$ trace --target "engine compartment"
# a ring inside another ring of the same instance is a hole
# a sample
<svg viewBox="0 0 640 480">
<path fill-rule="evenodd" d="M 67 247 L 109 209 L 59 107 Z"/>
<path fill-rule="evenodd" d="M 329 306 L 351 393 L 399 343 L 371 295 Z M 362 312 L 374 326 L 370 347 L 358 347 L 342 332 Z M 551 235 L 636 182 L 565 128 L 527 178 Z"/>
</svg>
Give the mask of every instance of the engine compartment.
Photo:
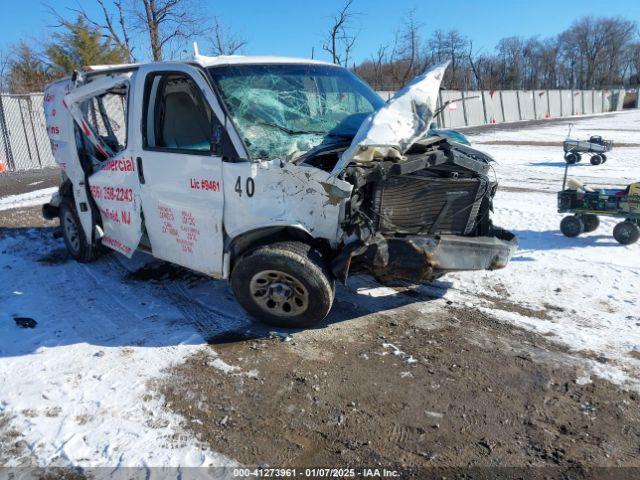
<svg viewBox="0 0 640 480">
<path fill-rule="evenodd" d="M 354 186 L 352 195 L 346 203 L 342 227 L 346 238 L 344 250 L 334 261 L 335 270 L 367 270 L 382 281 L 401 279 L 420 281 L 433 279 L 445 272 L 445 267 L 440 268 L 424 251 L 436 251 L 441 238 L 480 239 L 510 242 L 515 240 L 513 234 L 492 226 L 491 215 L 498 184 L 490 175 L 492 158 L 487 154 L 452 141 L 444 136 L 435 135 L 421 139 L 410 148 L 401 159 L 385 159 L 360 164 L 352 163 L 343 171 L 344 179 Z M 319 147 L 314 154 L 307 157 L 303 162 L 330 171 L 343 149 L 337 145 L 332 148 Z M 474 246 L 468 249 L 473 254 Z"/>
</svg>

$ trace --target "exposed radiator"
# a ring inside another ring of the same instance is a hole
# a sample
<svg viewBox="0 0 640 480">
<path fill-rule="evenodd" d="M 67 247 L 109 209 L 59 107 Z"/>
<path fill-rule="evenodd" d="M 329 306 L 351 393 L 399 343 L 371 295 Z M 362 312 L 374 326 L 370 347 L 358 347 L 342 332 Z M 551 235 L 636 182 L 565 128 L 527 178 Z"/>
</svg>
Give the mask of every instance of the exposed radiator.
<svg viewBox="0 0 640 480">
<path fill-rule="evenodd" d="M 469 234 L 475 225 L 482 198 L 488 191 L 486 179 L 474 178 L 447 179 L 428 177 L 415 174 L 387 178 L 376 185 L 373 196 L 372 215 L 380 232 L 416 234 Z"/>
</svg>

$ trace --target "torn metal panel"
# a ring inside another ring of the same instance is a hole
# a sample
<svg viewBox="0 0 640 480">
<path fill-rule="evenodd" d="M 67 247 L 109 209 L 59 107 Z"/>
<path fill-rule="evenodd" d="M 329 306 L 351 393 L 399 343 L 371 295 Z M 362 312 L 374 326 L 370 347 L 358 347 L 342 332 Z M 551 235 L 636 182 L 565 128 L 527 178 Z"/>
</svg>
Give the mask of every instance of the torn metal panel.
<svg viewBox="0 0 640 480">
<path fill-rule="evenodd" d="M 301 229 L 313 237 L 325 239 L 335 246 L 340 240 L 340 219 L 344 203 L 351 193 L 352 185 L 345 181 L 329 177 L 328 173 L 313 167 L 274 160 L 274 161 L 227 163 L 223 164 L 225 196 L 229 201 L 225 203 L 225 230 L 228 236 L 233 238 L 252 230 L 268 227 L 284 227 L 289 226 Z"/>
<path fill-rule="evenodd" d="M 366 249 L 357 260 L 363 268 L 369 271 L 381 282 L 389 282 L 397 280 L 405 280 L 418 283 L 432 280 L 448 272 L 476 270 L 492 270 L 502 268 L 507 264 L 517 249 L 517 242 L 514 235 L 502 230 L 495 230 L 491 236 L 473 237 L 465 237 L 453 235 L 389 237 L 377 236 L 367 243 Z"/>
<path fill-rule="evenodd" d="M 88 198 L 85 173 L 82 167 L 78 154 L 77 138 L 74 119 L 67 111 L 65 96 L 74 89 L 74 84 L 68 77 L 48 85 L 44 93 L 44 103 L 45 119 L 55 161 L 60 167 L 63 172 L 63 176 L 71 182 L 75 206 L 86 238 L 92 238 L 92 230 L 93 222 L 91 210 L 85 207 L 88 205 Z"/>
<path fill-rule="evenodd" d="M 407 86 L 399 91 L 381 108 L 369 116 L 361 125 L 350 146 L 342 155 L 331 174 L 337 175 L 352 161 L 364 163 L 383 158 L 398 158 L 403 154 L 419 139 L 425 136 L 430 127 L 436 107 L 440 85 L 449 62 L 447 61 L 431 68 L 415 79 Z"/>
</svg>

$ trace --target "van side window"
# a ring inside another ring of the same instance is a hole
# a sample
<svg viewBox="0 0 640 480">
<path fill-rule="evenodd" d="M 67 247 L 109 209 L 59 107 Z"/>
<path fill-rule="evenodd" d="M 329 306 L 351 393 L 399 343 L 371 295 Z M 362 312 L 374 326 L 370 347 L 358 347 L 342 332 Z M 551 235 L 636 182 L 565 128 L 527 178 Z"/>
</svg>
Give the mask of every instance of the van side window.
<svg viewBox="0 0 640 480">
<path fill-rule="evenodd" d="M 127 103 L 128 91 L 125 89 L 119 89 L 95 96 L 85 101 L 81 108 L 85 114 L 85 118 L 92 128 L 111 149 L 115 153 L 117 153 L 125 148 L 127 143 Z"/>
<path fill-rule="evenodd" d="M 186 151 L 207 153 L 211 151 L 212 129 L 212 111 L 194 81 L 186 75 L 178 73 L 159 74 L 148 77 L 145 89 L 145 111 L 143 117 L 144 146 L 148 148 Z"/>
</svg>

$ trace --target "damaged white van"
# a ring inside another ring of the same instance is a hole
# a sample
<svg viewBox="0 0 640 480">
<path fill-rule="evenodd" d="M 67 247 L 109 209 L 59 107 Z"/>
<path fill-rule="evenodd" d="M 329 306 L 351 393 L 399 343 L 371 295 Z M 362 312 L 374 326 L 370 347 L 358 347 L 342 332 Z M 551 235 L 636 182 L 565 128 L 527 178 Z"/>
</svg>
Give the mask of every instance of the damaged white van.
<svg viewBox="0 0 640 480">
<path fill-rule="evenodd" d="M 347 69 L 323 62 L 271 57 L 208 57 L 196 55 L 193 62 L 97 67 L 51 84 L 45 91 L 45 115 L 55 157 L 63 171 L 59 192 L 42 210 L 46 218 L 59 217 L 66 246 L 73 257 L 84 263 L 92 260 L 103 245 L 130 257 L 137 250 L 215 278 L 229 279 L 238 302 L 256 319 L 283 327 L 305 327 L 321 321 L 333 306 L 335 280 L 346 281 L 348 274 L 366 270 L 382 282 L 398 281 L 425 282 L 451 271 L 503 268 L 517 247 L 513 234 L 493 226 L 489 215 L 498 184 L 489 176 L 490 156 L 441 136 L 426 136 L 433 117 L 440 83 L 447 65 L 435 66 L 385 103 L 373 90 Z"/>
</svg>

